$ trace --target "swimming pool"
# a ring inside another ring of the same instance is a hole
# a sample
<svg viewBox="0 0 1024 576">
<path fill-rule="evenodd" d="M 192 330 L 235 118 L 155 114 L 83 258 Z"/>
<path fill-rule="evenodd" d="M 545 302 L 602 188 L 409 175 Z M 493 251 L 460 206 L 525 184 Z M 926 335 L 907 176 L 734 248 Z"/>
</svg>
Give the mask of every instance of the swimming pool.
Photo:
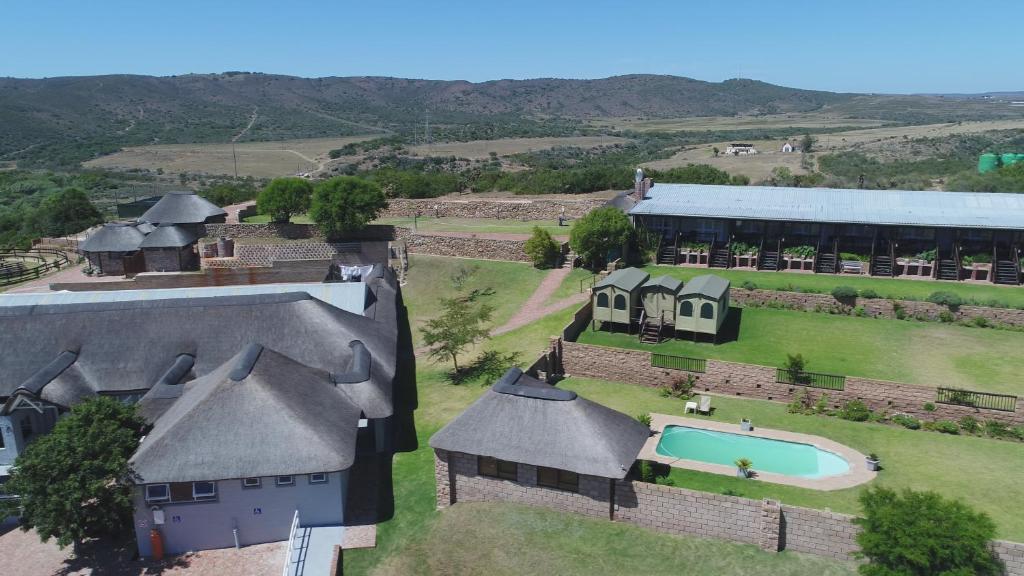
<svg viewBox="0 0 1024 576">
<path fill-rule="evenodd" d="M 746 458 L 753 461 L 753 471 L 815 479 L 844 474 L 850 470 L 849 462 L 837 454 L 807 444 L 668 424 L 664 429 L 656 448 L 657 455 L 680 459 L 694 460 L 707 463 L 734 466 L 737 459 Z"/>
</svg>

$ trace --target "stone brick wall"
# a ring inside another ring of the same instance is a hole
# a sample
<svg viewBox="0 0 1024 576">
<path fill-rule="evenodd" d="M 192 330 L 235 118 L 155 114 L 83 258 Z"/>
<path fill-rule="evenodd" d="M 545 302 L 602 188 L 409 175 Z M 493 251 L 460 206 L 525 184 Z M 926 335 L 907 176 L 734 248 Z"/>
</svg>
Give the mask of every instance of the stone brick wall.
<svg viewBox="0 0 1024 576">
<path fill-rule="evenodd" d="M 568 218 L 579 218 L 592 210 L 606 204 L 605 200 L 587 198 L 563 200 L 531 198 L 529 199 L 471 199 L 464 200 L 414 199 L 390 199 L 388 207 L 381 217 L 411 217 L 417 214 L 427 217 L 485 218 L 527 220 L 556 220 L 561 213 Z"/>
<path fill-rule="evenodd" d="M 278 261 L 313 260 L 324 260 L 329 261 L 337 254 L 347 252 L 359 253 L 361 249 L 359 243 L 339 243 L 311 242 L 309 243 L 253 245 L 235 245 L 235 258 L 215 258 L 203 260 L 203 266 L 208 268 L 221 267 L 246 267 L 269 266 Z"/>
<path fill-rule="evenodd" d="M 928 412 L 923 409 L 925 403 L 935 403 L 936 390 L 930 387 L 847 376 L 843 392 L 806 388 L 813 402 L 822 394 L 828 394 L 829 403 L 836 409 L 849 400 L 860 399 L 874 410 L 890 413 L 901 412 L 930 420 L 956 420 L 968 414 L 983 420 L 993 419 L 1016 425 L 1024 424 L 1024 398 L 1018 398 L 1016 412 L 1009 412 L 941 404 L 935 404 L 935 412 Z M 684 374 L 680 371 L 651 367 L 651 352 L 597 346 L 568 341 L 561 343 L 561 364 L 566 374 L 596 378 L 646 386 L 659 386 L 667 384 Z M 705 374 L 696 374 L 696 390 L 713 393 L 785 402 L 791 402 L 805 387 L 776 383 L 776 368 L 708 359 Z M 956 382 L 943 382 L 947 386 L 956 386 Z"/>
<path fill-rule="evenodd" d="M 483 501 L 496 501 L 520 503 L 587 515 L 592 517 L 609 518 L 611 507 L 611 481 L 607 478 L 579 475 L 579 491 L 575 493 L 537 485 L 537 467 L 526 464 L 518 464 L 518 476 L 516 481 L 480 476 L 477 472 L 477 456 L 440 450 L 435 452 L 435 478 L 443 475 L 452 481 L 446 488 L 437 487 L 438 507 L 444 507 L 445 491 L 456 502 Z M 438 466 L 445 462 L 450 468 L 442 472 Z"/>
<path fill-rule="evenodd" d="M 206 231 L 205 236 L 215 238 L 221 237 L 238 238 L 274 238 L 297 239 L 318 239 L 323 240 L 324 236 L 316 225 L 288 223 L 284 224 L 274 223 L 238 223 L 234 224 L 219 223 L 215 224 L 206 224 Z M 366 226 L 363 230 L 346 235 L 346 240 L 388 240 L 393 239 L 395 232 L 393 227 L 389 225 L 371 225 Z"/>
<path fill-rule="evenodd" d="M 899 305 L 907 316 L 937 321 L 941 313 L 945 311 L 951 312 L 956 320 L 969 320 L 980 316 L 995 323 L 1016 326 L 1024 326 L 1024 310 L 964 305 L 954 311 L 943 305 L 919 301 L 857 298 L 851 302 L 840 302 L 828 294 L 816 294 L 756 289 L 750 290 L 739 288 L 731 288 L 730 299 L 734 305 L 751 305 L 780 304 L 788 308 L 809 311 L 840 311 L 847 313 L 855 306 L 863 307 L 865 315 L 872 317 L 897 318 L 894 302 Z M 941 290 L 941 286 L 937 286 L 936 290 Z"/>
<path fill-rule="evenodd" d="M 1024 544 L 1005 541 L 993 541 L 993 548 L 996 554 L 1004 564 L 1006 576 L 1020 576 L 1024 575 Z"/>
<path fill-rule="evenodd" d="M 855 538 L 860 529 L 852 522 L 854 516 L 786 505 L 782 505 L 779 532 L 779 547 L 783 549 L 846 560 L 851 559 L 851 554 L 858 550 Z"/>
<path fill-rule="evenodd" d="M 396 228 L 396 240 L 404 242 L 410 253 L 416 253 L 467 258 L 527 262 L 531 261 L 529 257 L 525 252 L 525 240 L 512 240 L 456 236 L 434 235 L 414 233 L 407 228 Z"/>
</svg>

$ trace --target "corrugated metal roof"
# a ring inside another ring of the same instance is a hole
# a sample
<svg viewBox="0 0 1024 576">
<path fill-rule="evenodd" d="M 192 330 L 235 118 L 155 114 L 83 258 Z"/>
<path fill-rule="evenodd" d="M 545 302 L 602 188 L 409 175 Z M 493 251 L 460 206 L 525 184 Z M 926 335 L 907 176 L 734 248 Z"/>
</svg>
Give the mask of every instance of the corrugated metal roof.
<svg viewBox="0 0 1024 576">
<path fill-rule="evenodd" d="M 227 296 L 236 296 L 301 292 L 335 307 L 351 313 L 362 315 L 365 309 L 367 289 L 366 284 L 361 282 L 344 282 L 340 283 L 315 283 L 269 284 L 188 288 L 109 291 L 93 291 L 73 292 L 69 291 L 34 293 L 0 294 L 0 307 L 19 306 L 157 300 Z"/>
<path fill-rule="evenodd" d="M 623 290 L 632 291 L 648 280 L 649 274 L 636 268 L 625 268 L 614 271 L 605 278 L 596 284 L 593 288 L 600 288 L 608 286 L 614 286 Z"/>
<path fill-rule="evenodd" d="M 863 224 L 1024 230 L 1024 194 L 886 190 L 874 190 L 673 184 L 657 184 L 648 191 L 647 198 L 630 210 L 630 215 L 666 215 L 715 218 Z"/>
</svg>

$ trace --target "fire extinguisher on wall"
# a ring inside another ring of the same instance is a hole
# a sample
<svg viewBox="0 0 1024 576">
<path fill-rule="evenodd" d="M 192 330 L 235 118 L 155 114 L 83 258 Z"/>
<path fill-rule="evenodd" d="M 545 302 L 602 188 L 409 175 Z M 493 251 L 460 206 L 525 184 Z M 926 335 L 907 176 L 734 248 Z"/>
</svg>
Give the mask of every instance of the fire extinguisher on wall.
<svg viewBox="0 0 1024 576">
<path fill-rule="evenodd" d="M 156 528 L 152 528 L 150 532 L 150 539 L 152 554 L 152 558 L 157 561 L 163 560 L 164 555 L 164 549 L 162 537 L 160 533 Z"/>
</svg>

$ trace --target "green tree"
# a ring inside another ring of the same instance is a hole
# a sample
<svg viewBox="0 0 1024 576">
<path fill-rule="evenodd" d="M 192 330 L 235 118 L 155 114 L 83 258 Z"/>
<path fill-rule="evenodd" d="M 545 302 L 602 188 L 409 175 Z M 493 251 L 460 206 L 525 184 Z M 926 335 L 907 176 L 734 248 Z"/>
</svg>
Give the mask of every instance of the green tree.
<svg viewBox="0 0 1024 576">
<path fill-rule="evenodd" d="M 593 210 L 575 222 L 570 232 L 570 246 L 592 269 L 603 265 L 609 251 L 621 247 L 627 243 L 632 235 L 633 229 L 628 217 L 618 208 L 610 206 Z"/>
<path fill-rule="evenodd" d="M 80 188 L 66 188 L 46 197 L 39 206 L 38 213 L 38 220 L 41 224 L 43 234 L 54 237 L 65 236 L 78 233 L 92 226 L 103 222 L 103 217 Z"/>
<path fill-rule="evenodd" d="M 806 154 L 812 152 L 814 148 L 816 141 L 814 137 L 809 134 L 805 134 L 801 140 L 800 145 L 801 152 Z"/>
<path fill-rule="evenodd" d="M 7 501 L 0 508 L 0 516 L 20 513 L 24 521 L 22 530 L 35 529 L 43 542 L 53 537 L 61 548 L 72 543 L 77 550 L 83 539 L 118 534 L 131 525 L 132 507 L 131 496 L 134 477 L 128 462 L 137 447 L 144 425 L 134 408 L 111 398 L 95 397 L 74 407 L 68 415 L 60 419 L 50 433 L 35 440 L 18 457 L 5 490 L 20 497 L 16 502 Z"/>
<path fill-rule="evenodd" d="M 309 215 L 329 239 L 362 229 L 379 215 L 387 206 L 387 201 L 380 187 L 374 182 L 351 176 L 339 176 L 321 182 L 315 186 Z"/>
<path fill-rule="evenodd" d="M 448 299 L 442 298 L 440 304 L 443 311 L 441 315 L 428 321 L 421 331 L 424 337 L 424 342 L 430 349 L 430 356 L 439 362 L 450 358 L 453 363 L 455 371 L 459 372 L 458 355 L 464 352 L 468 346 L 487 336 L 489 332 L 487 325 L 493 313 L 493 307 L 484 303 L 478 305 L 465 298 L 456 298 Z"/>
<path fill-rule="evenodd" d="M 303 213 L 309 209 L 313 188 L 306 179 L 295 177 L 274 178 L 259 194 L 257 201 L 258 211 L 262 214 L 269 214 L 273 222 L 288 222 L 291 216 Z"/>
<path fill-rule="evenodd" d="M 553 266 L 559 255 L 560 250 L 559 245 L 545 229 L 534 226 L 531 237 L 524 243 L 524 250 L 531 260 L 536 268 L 547 268 Z"/>
<path fill-rule="evenodd" d="M 959 501 L 945 499 L 933 492 L 918 492 L 907 489 L 899 493 L 887 488 L 867 489 L 859 497 L 865 516 L 854 521 L 863 529 L 856 538 L 862 555 L 870 561 L 859 568 L 860 573 L 869 576 L 979 576 L 1000 574 L 999 565 L 988 546 L 995 533 L 995 525 L 987 515 L 975 511 Z"/>
</svg>

